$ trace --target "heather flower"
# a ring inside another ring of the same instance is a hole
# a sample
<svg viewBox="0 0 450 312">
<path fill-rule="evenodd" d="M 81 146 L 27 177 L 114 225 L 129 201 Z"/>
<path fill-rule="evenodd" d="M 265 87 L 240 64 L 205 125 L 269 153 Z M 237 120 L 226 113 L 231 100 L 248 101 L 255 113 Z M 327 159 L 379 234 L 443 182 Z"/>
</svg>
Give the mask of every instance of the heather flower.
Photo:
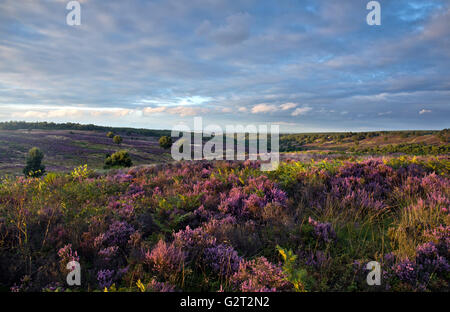
<svg viewBox="0 0 450 312">
<path fill-rule="evenodd" d="M 130 184 L 127 190 L 126 195 L 131 196 L 132 198 L 136 198 L 145 195 L 145 192 L 142 186 L 135 183 L 131 184 Z"/>
<path fill-rule="evenodd" d="M 129 239 L 131 234 L 135 232 L 134 228 L 126 222 L 114 221 L 110 226 L 108 230 L 103 237 L 103 242 L 110 246 L 125 246 Z"/>
<path fill-rule="evenodd" d="M 332 227 L 331 223 L 321 223 L 309 217 L 308 221 L 314 228 L 314 236 L 320 241 L 326 243 L 330 243 L 336 241 L 337 239 L 336 233 Z"/>
<path fill-rule="evenodd" d="M 229 213 L 233 215 L 239 216 L 243 216 L 247 214 L 247 212 L 243 210 L 243 201 L 246 196 L 243 192 L 241 188 L 235 187 L 230 190 L 229 194 L 221 193 L 221 202 L 218 208 L 221 212 L 225 213 Z"/>
<path fill-rule="evenodd" d="M 270 263 L 265 257 L 260 257 L 251 261 L 244 260 L 240 262 L 238 271 L 231 278 L 232 284 L 236 291 L 249 292 L 269 292 L 286 290 L 290 290 L 292 286 L 286 279 L 286 277 L 283 272 L 281 266 Z"/>
<path fill-rule="evenodd" d="M 60 261 L 64 263 L 68 263 L 72 261 L 79 261 L 79 255 L 78 257 L 77 251 L 72 251 L 72 244 L 68 244 L 63 247 L 64 248 L 59 249 L 58 254 L 61 260 Z"/>
<path fill-rule="evenodd" d="M 99 284 L 100 289 L 109 288 L 113 283 L 113 279 L 115 274 L 114 270 L 104 269 L 106 270 L 99 270 L 97 274 L 97 280 Z"/>
<path fill-rule="evenodd" d="M 160 240 L 151 252 L 147 252 L 145 256 L 145 262 L 151 265 L 155 271 L 160 273 L 162 275 L 169 275 L 173 273 L 180 273 L 183 269 L 186 256 L 184 252 L 180 248 L 176 246 L 172 243 L 168 244 L 162 240 Z"/>
<path fill-rule="evenodd" d="M 286 193 L 283 191 L 277 188 L 273 187 L 273 188 L 268 189 L 266 193 L 264 198 L 266 203 L 274 202 L 284 204 L 287 199 Z"/>
<path fill-rule="evenodd" d="M 195 229 L 191 229 L 188 225 L 185 230 L 181 230 L 174 234 L 174 243 L 179 246 L 185 250 L 202 249 L 216 245 L 216 238 L 207 233 L 201 226 Z"/>
<path fill-rule="evenodd" d="M 419 290 L 425 290 L 429 282 L 432 275 L 443 278 L 450 273 L 449 256 L 450 245 L 449 244 L 449 240 L 447 237 L 440 240 L 438 243 L 430 242 L 418 246 L 416 250 L 416 256 L 414 260 L 405 259 L 392 267 L 395 274 L 400 280 L 409 284 L 413 287 Z"/>
<path fill-rule="evenodd" d="M 100 257 L 104 258 L 104 260 L 108 262 L 109 261 L 117 254 L 119 247 L 117 246 L 112 246 L 105 248 L 101 249 L 98 253 Z"/>
<path fill-rule="evenodd" d="M 203 261 L 211 267 L 213 271 L 221 275 L 230 275 L 236 272 L 239 268 L 239 264 L 242 259 L 232 247 L 222 244 L 216 245 L 218 246 L 210 247 L 205 249 L 204 254 Z"/>
<path fill-rule="evenodd" d="M 320 270 L 329 260 L 330 262 L 330 258 L 326 256 L 326 254 L 322 251 L 318 250 L 315 252 L 310 252 L 305 258 L 304 256 L 306 265 L 310 266 L 318 270 Z"/>
</svg>

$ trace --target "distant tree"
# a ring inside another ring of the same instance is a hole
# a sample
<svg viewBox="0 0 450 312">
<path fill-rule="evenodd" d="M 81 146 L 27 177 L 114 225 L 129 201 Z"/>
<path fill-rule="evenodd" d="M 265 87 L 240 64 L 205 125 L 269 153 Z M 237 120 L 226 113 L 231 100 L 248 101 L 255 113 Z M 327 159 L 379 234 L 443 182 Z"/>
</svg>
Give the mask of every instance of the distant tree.
<svg viewBox="0 0 450 312">
<path fill-rule="evenodd" d="M 123 150 L 114 153 L 106 158 L 104 164 L 104 169 L 114 168 L 121 167 L 131 167 L 132 165 L 132 161 L 130 156 L 127 151 Z"/>
<path fill-rule="evenodd" d="M 28 152 L 26 159 L 26 165 L 24 169 L 23 170 L 24 175 L 28 177 L 30 176 L 33 177 L 39 177 L 43 175 L 45 171 L 45 166 L 42 165 L 42 160 L 44 156 L 43 152 L 38 148 L 36 147 L 32 147 Z"/>
<path fill-rule="evenodd" d="M 114 133 L 110 131 L 110 132 L 107 133 L 107 137 L 109 138 L 113 138 L 114 137 Z"/>
<path fill-rule="evenodd" d="M 113 142 L 120 145 L 121 144 L 123 140 L 121 136 L 119 135 L 117 135 L 113 137 Z"/>
<path fill-rule="evenodd" d="M 166 136 L 162 136 L 159 140 L 159 143 L 161 147 L 165 149 L 169 149 L 172 145 L 172 141 L 171 137 Z"/>
</svg>

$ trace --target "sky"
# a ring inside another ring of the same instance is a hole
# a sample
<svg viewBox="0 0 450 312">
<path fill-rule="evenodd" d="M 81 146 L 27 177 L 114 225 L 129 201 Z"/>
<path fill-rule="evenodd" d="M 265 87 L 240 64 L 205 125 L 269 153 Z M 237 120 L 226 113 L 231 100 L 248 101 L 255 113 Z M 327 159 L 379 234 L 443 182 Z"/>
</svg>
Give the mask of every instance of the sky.
<svg viewBox="0 0 450 312">
<path fill-rule="evenodd" d="M 68 0 L 0 0 L 0 121 L 16 120 L 91 123 L 101 125 L 159 129 L 170 129 L 178 123 L 192 125 L 194 116 L 203 116 L 203 123 L 221 125 L 278 124 L 283 132 L 356 131 L 450 128 L 450 0 L 381 0 L 381 25 L 369 26 L 366 21 L 368 0 L 227 0 L 81 0 L 81 26 L 69 26 L 66 22 Z"/>
</svg>

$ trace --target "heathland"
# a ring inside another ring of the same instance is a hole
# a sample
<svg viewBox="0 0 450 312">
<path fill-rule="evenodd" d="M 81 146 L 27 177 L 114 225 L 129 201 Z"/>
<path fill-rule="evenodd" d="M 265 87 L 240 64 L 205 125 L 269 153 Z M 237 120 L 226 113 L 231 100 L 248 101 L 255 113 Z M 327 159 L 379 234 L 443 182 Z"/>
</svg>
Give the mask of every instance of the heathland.
<svg viewBox="0 0 450 312">
<path fill-rule="evenodd" d="M 171 161 L 168 152 L 158 146 L 159 137 L 168 133 L 99 128 L 88 129 L 75 125 L 36 129 L 37 125 L 15 128 L 8 124 L 0 127 L 2 174 L 0 192 L 0 289 L 8 291 L 326 291 L 449 291 L 450 269 L 450 164 L 448 148 L 448 131 L 421 131 L 283 135 L 281 139 L 282 161 L 276 171 L 261 172 L 258 162 L 216 161 Z M 37 146 L 44 154 L 45 174 L 40 177 L 20 176 L 28 149 Z M 104 157 L 120 149 L 128 151 L 135 167 L 109 170 L 103 169 Z M 80 263 L 82 274 L 81 286 L 66 285 L 67 263 L 74 260 Z M 377 260 L 381 267 L 381 286 L 368 286 L 366 263 Z M 108 132 L 122 136 L 122 143 L 114 143 Z"/>
</svg>

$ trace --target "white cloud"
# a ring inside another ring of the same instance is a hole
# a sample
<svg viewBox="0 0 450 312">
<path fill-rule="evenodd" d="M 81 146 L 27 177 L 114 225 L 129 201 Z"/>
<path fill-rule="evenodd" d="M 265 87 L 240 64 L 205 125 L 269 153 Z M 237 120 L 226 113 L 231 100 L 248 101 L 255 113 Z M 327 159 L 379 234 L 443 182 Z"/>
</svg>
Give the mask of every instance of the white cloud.
<svg viewBox="0 0 450 312">
<path fill-rule="evenodd" d="M 253 106 L 253 107 L 251 111 L 253 114 L 264 113 L 273 112 L 278 110 L 278 108 L 277 106 L 263 103 Z"/>
<path fill-rule="evenodd" d="M 166 109 L 166 107 L 162 107 L 163 106 L 159 107 L 145 107 L 143 110 L 144 114 L 150 114 L 161 113 L 165 111 Z"/>
<path fill-rule="evenodd" d="M 42 119 L 47 117 L 47 115 L 45 112 L 31 111 L 27 111 L 23 112 L 15 112 L 11 114 L 13 118 L 38 118 Z"/>
<path fill-rule="evenodd" d="M 308 113 L 308 112 L 312 110 L 312 109 L 313 108 L 305 106 L 307 107 L 304 107 L 298 108 L 293 111 L 291 115 L 293 116 L 304 115 Z"/>
<path fill-rule="evenodd" d="M 179 115 L 180 117 L 193 116 L 203 113 L 205 113 L 209 111 L 209 110 L 205 108 L 195 107 L 183 106 L 179 106 L 177 107 L 170 108 L 166 111 L 170 114 L 175 115 Z"/>
<path fill-rule="evenodd" d="M 298 104 L 290 102 L 289 103 L 281 104 L 280 107 L 282 110 L 288 110 L 296 107 Z"/>
</svg>

